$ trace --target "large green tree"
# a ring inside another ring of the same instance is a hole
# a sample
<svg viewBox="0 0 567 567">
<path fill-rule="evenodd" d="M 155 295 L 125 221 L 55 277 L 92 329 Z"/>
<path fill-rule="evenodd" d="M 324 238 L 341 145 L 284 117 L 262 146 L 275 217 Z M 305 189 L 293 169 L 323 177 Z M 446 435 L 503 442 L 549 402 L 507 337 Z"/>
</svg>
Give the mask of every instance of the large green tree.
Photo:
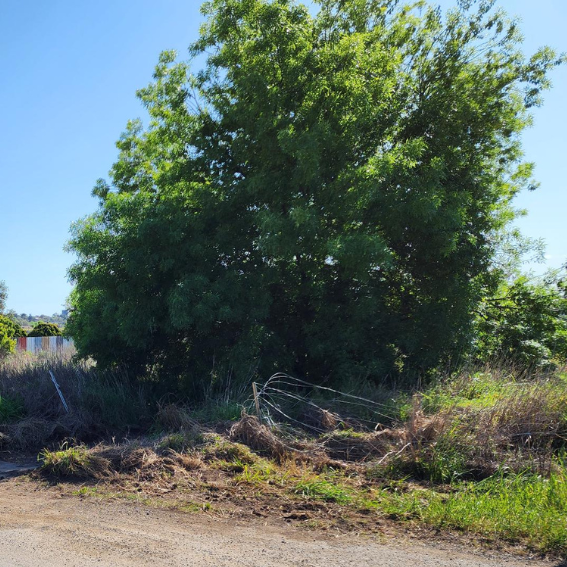
<svg viewBox="0 0 567 567">
<path fill-rule="evenodd" d="M 151 117 L 148 128 L 133 120 L 117 143 L 120 153 L 107 181 L 100 180 L 93 191 L 100 199 L 99 211 L 74 225 L 70 247 L 79 257 L 69 274 L 75 285 L 69 329 L 81 354 L 93 356 L 101 364 L 123 363 L 195 382 L 224 367 L 242 375 L 257 367 L 263 375 L 279 369 L 316 380 L 368 376 L 377 379 L 399 371 L 425 371 L 468 347 L 475 308 L 498 279 L 489 267 L 500 235 L 514 215 L 510 201 L 521 188 L 530 187 L 532 166 L 523 162 L 519 134 L 530 123 L 529 108 L 540 102 L 540 92 L 548 86 L 547 72 L 560 61 L 548 47 L 527 58 L 522 55 L 518 27 L 488 1 L 462 1 L 447 14 L 422 2 L 406 3 L 394 0 L 321 0 L 316 15 L 292 0 L 213 0 L 202 7 L 208 18 L 190 52 L 194 56 L 206 55 L 206 67 L 195 75 L 171 53 L 162 54 L 151 85 L 137 93 Z"/>
</svg>

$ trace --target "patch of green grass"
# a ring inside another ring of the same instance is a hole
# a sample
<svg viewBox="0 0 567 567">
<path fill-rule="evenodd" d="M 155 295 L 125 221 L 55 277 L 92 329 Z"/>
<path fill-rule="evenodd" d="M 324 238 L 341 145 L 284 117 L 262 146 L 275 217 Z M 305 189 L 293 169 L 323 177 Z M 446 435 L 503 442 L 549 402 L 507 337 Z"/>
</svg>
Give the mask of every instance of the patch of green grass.
<svg viewBox="0 0 567 567">
<path fill-rule="evenodd" d="M 90 457 L 87 447 L 82 445 L 69 447 L 63 445 L 59 451 L 52 451 L 45 449 L 40 452 L 38 459 L 42 461 L 41 470 L 57 476 L 75 476 L 81 474 L 88 468 L 90 461 Z"/>
<path fill-rule="evenodd" d="M 530 380 L 518 381 L 512 372 L 506 373 L 499 371 L 484 371 L 464 374 L 437 382 L 420 394 L 422 408 L 426 414 L 432 414 L 449 410 L 469 408 L 475 410 L 492 408 L 498 404 L 520 396 L 533 394 L 551 401 L 556 400 L 558 405 L 564 405 L 567 400 L 567 380 L 562 378 L 563 374 L 558 373 L 554 376 L 542 377 L 535 377 Z M 408 402 L 406 412 L 410 406 Z"/>
<path fill-rule="evenodd" d="M 339 429 L 333 430 L 332 435 L 335 439 L 363 439 L 366 437 L 366 433 L 356 431 L 350 428 L 345 429 Z"/>
<path fill-rule="evenodd" d="M 44 473 L 58 477 L 99 478 L 108 474 L 110 462 L 106 459 L 100 456 L 93 454 L 85 445 L 68 446 L 65 442 L 58 451 L 52 451 L 45 449 L 40 452 L 38 458 L 42 463 L 40 470 Z"/>
<path fill-rule="evenodd" d="M 129 501 L 141 505 L 153 508 L 172 510 L 188 513 L 194 513 L 212 511 L 214 506 L 207 502 L 201 504 L 196 502 L 180 500 L 168 501 L 153 497 L 148 497 L 142 494 L 118 491 L 107 490 L 103 487 L 82 486 L 79 490 L 73 491 L 73 495 L 87 497 L 96 498 L 100 500 L 109 499 L 117 499 Z"/>
<path fill-rule="evenodd" d="M 260 458 L 256 455 L 245 445 L 224 440 L 217 436 L 212 436 L 204 439 L 207 441 L 213 441 L 204 446 L 202 450 L 204 458 L 209 461 L 213 460 L 224 461 L 230 463 L 236 463 L 240 465 L 247 465 L 254 464 Z"/>
<path fill-rule="evenodd" d="M 480 409 L 494 406 L 498 401 L 511 392 L 515 385 L 513 381 L 501 376 L 496 376 L 488 372 L 477 372 L 472 374 L 458 377 L 454 379 L 437 383 L 421 394 L 423 408 L 426 413 L 430 414 L 454 408 L 473 408 Z"/>
<path fill-rule="evenodd" d="M 337 484 L 320 477 L 313 477 L 300 480 L 294 487 L 293 492 L 308 498 L 318 499 L 330 502 L 335 502 L 342 505 L 346 505 L 352 502 L 352 494 L 345 488 Z"/>
<path fill-rule="evenodd" d="M 524 542 L 531 548 L 540 552 L 567 552 L 567 471 L 564 467 L 545 478 L 530 473 L 507 476 L 501 473 L 479 482 L 468 482 L 453 486 L 454 491 L 446 494 L 427 489 L 417 489 L 393 492 L 383 489 L 374 503 L 379 511 L 394 519 L 403 520 L 416 520 L 440 529 L 453 529 L 476 534 L 494 540 L 504 540 L 512 542 Z"/>
<path fill-rule="evenodd" d="M 193 416 L 197 421 L 207 423 L 213 423 L 225 421 L 236 421 L 242 416 L 242 405 L 233 401 L 223 402 L 212 401 L 201 406 L 195 409 L 192 413 Z"/>
<path fill-rule="evenodd" d="M 425 448 L 421 448 L 412 453 L 408 452 L 369 467 L 366 472 L 366 476 L 371 479 L 393 479 L 397 480 L 411 478 L 415 480 L 425 480 L 434 483 L 451 483 L 470 478 L 475 476 L 475 472 L 469 464 L 466 446 L 456 440 L 455 444 L 451 444 L 451 438 L 447 436 L 440 439 L 437 443 Z"/>
<path fill-rule="evenodd" d="M 172 449 L 178 453 L 183 453 L 190 449 L 194 448 L 199 444 L 203 442 L 203 437 L 200 433 L 190 432 L 179 432 L 166 435 L 159 441 L 158 446 L 160 450 Z"/>
<path fill-rule="evenodd" d="M 100 497 L 104 494 L 99 487 L 95 486 L 82 486 L 81 488 L 72 492 L 73 496 L 83 496 Z"/>
<path fill-rule="evenodd" d="M 285 486 L 289 481 L 291 476 L 288 472 L 277 467 L 273 464 L 266 460 L 262 459 L 251 465 L 246 464 L 238 475 L 235 476 L 234 480 L 235 484 L 242 483 L 253 485 L 271 484 L 269 485 Z"/>
</svg>

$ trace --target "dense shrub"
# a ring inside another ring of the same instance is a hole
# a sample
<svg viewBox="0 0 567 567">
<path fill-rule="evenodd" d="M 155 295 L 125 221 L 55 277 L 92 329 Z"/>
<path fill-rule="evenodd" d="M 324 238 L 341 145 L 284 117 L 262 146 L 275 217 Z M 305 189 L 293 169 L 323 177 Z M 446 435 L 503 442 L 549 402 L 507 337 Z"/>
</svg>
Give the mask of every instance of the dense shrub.
<svg viewBox="0 0 567 567">
<path fill-rule="evenodd" d="M 13 352 L 15 344 L 14 338 L 26 336 L 26 334 L 22 327 L 6 316 L 0 315 L 0 357 L 12 352 Z"/>
<path fill-rule="evenodd" d="M 27 336 L 32 337 L 40 337 L 57 336 L 61 336 L 62 333 L 60 328 L 56 324 L 43 322 L 39 322 L 28 334 Z"/>
<path fill-rule="evenodd" d="M 544 368 L 567 362 L 567 288 L 565 282 L 565 274 L 561 272 L 539 280 L 531 280 L 524 276 L 519 277 L 510 283 L 502 283 L 494 296 L 487 298 L 480 306 L 476 328 L 476 356 L 480 361 L 503 360 L 527 369 L 538 367 Z"/>
</svg>

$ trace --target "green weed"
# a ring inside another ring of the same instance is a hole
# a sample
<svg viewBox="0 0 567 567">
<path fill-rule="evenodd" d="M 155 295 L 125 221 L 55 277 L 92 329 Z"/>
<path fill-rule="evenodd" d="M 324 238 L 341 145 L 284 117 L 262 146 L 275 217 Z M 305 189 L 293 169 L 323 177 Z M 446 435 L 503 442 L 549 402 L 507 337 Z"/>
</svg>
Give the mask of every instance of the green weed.
<svg viewBox="0 0 567 567">
<path fill-rule="evenodd" d="M 242 470 L 234 479 L 234 483 L 244 483 L 252 485 L 258 485 L 267 484 L 281 486 L 288 484 L 291 475 L 287 472 L 276 467 L 267 460 L 261 459 L 256 463 L 249 465 L 244 465 Z"/>
<path fill-rule="evenodd" d="M 344 505 L 349 504 L 352 500 L 352 494 L 344 488 L 319 477 L 313 477 L 304 479 L 298 482 L 294 487 L 293 492 L 308 498 L 313 498 Z"/>
<path fill-rule="evenodd" d="M 558 472 L 554 472 L 547 478 L 531 473 L 508 475 L 499 473 L 480 482 L 469 482 L 453 485 L 454 492 L 444 494 L 428 489 L 422 489 L 394 492 L 383 490 L 375 503 L 376 508 L 393 519 L 416 520 L 440 529 L 453 529 L 476 534 L 495 540 L 501 539 L 513 542 L 523 542 L 533 549 L 542 552 L 567 551 L 567 494 L 566 471 L 564 467 Z"/>
<path fill-rule="evenodd" d="M 255 463 L 259 458 L 245 445 L 224 440 L 219 437 L 214 437 L 213 442 L 203 447 L 202 451 L 205 459 L 210 461 L 212 460 L 223 461 L 231 463 L 236 463 L 240 465 L 250 465 Z"/>
<path fill-rule="evenodd" d="M 213 401 L 208 402 L 197 408 L 193 412 L 194 418 L 200 422 L 209 423 L 213 423 L 225 421 L 237 421 L 240 417 L 242 413 L 242 405 L 239 403 L 231 401 Z"/>
</svg>

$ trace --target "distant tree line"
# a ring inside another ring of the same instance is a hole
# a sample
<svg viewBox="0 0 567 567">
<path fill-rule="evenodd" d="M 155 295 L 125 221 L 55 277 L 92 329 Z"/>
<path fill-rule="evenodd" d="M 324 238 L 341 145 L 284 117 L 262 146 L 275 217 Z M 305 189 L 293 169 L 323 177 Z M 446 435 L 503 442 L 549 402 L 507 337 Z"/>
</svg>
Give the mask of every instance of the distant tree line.
<svg viewBox="0 0 567 567">
<path fill-rule="evenodd" d="M 51 316 L 43 314 L 39 315 L 35 315 L 23 313 L 18 314 L 15 310 L 6 310 L 5 315 L 23 327 L 29 328 L 34 326 L 41 322 L 52 323 L 63 328 L 65 326 L 67 319 L 67 311 L 65 310 L 60 313 L 55 313 Z"/>
<path fill-rule="evenodd" d="M 45 320 L 23 314 L 18 316 L 15 311 L 11 310 L 5 311 L 5 308 L 8 295 L 8 289 L 4 281 L 0 281 L 0 358 L 14 351 L 16 339 L 22 337 L 27 337 L 60 336 L 62 331 L 55 321 L 66 321 L 65 311 L 60 315 L 55 315 L 52 317 L 40 316 L 45 318 Z M 27 331 L 23 328 L 31 326 L 31 330 Z"/>
</svg>

